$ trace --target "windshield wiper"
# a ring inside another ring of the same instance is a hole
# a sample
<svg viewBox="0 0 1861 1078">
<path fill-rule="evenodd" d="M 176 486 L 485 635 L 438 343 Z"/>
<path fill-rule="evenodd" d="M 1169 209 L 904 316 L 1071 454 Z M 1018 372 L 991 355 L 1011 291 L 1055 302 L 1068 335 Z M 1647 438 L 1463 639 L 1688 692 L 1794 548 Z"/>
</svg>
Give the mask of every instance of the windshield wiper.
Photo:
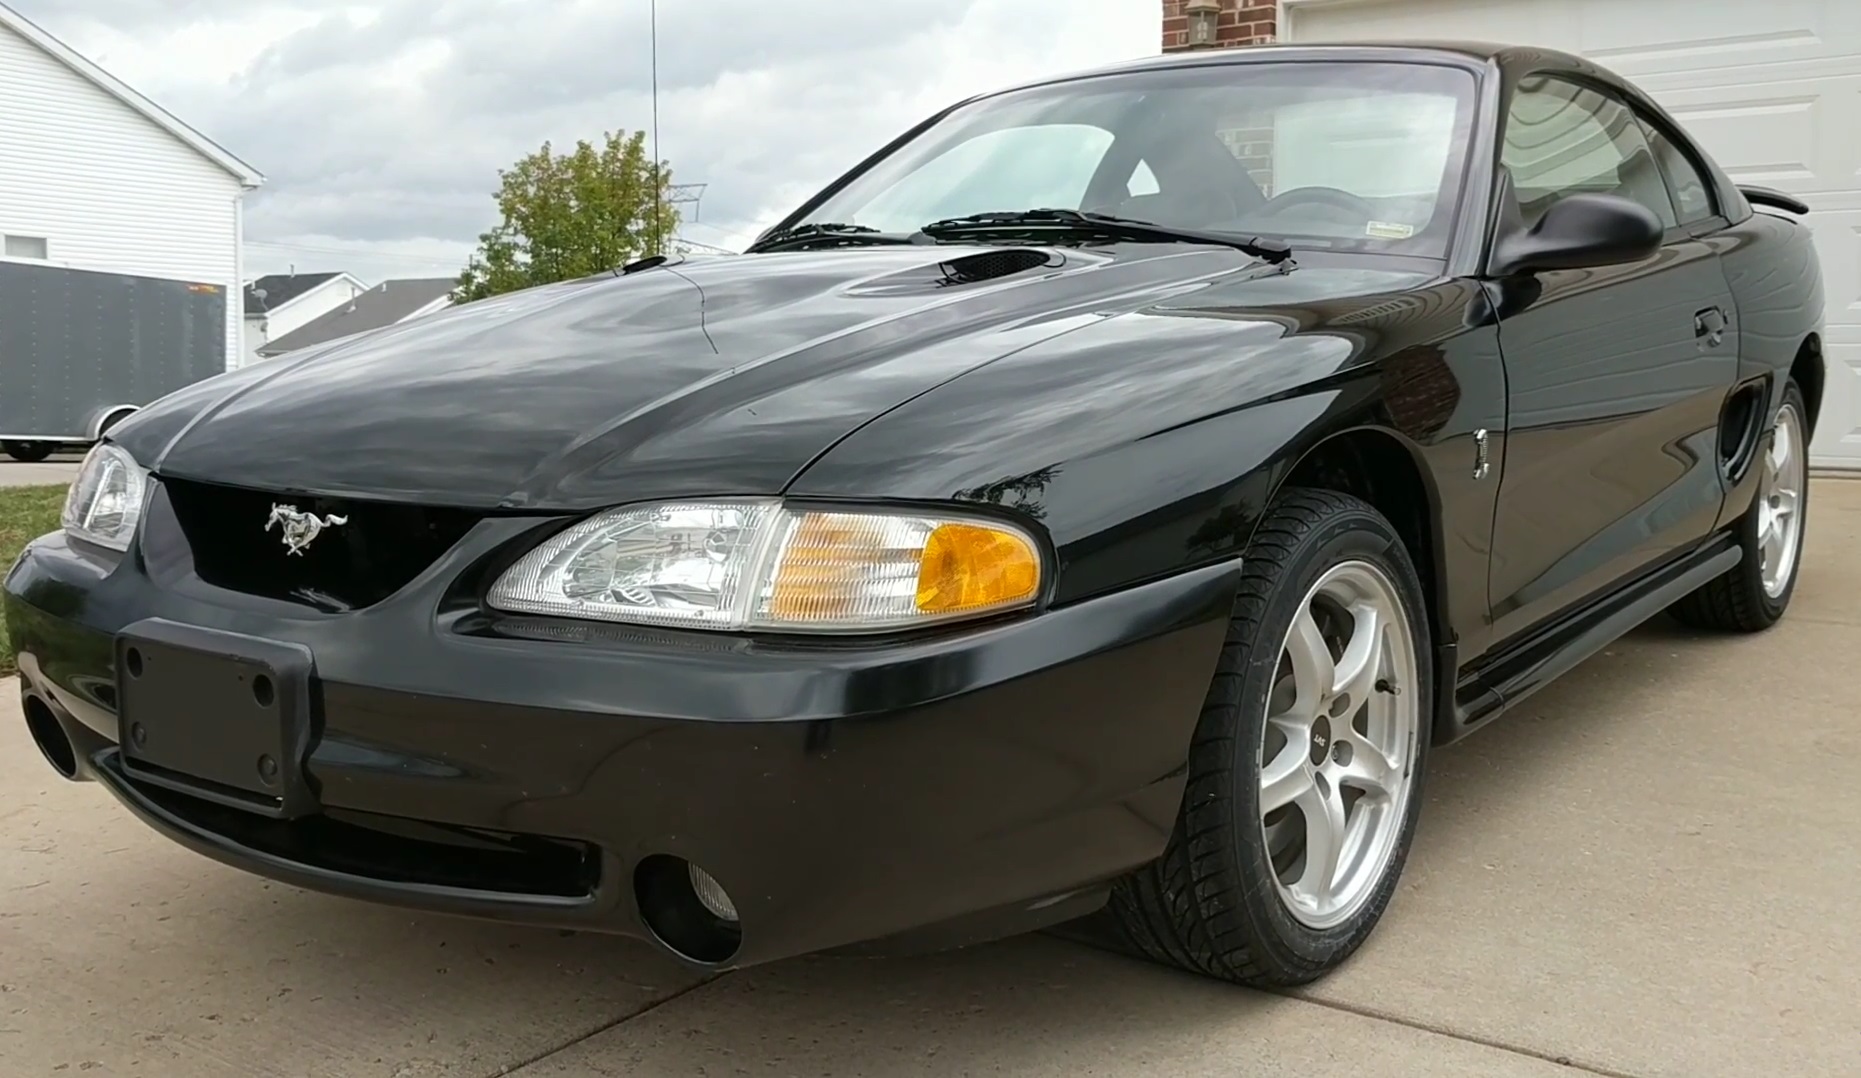
<svg viewBox="0 0 1861 1078">
<path fill-rule="evenodd" d="M 770 233 L 745 249 L 747 253 L 798 248 L 811 245 L 898 245 L 918 242 L 908 235 L 897 233 L 885 233 L 869 226 L 846 223 L 802 223 Z"/>
<path fill-rule="evenodd" d="M 922 227 L 920 232 L 936 238 L 968 232 L 988 231 L 1023 226 L 1048 227 L 1090 232 L 1136 241 L 1184 242 L 1226 246 L 1240 250 L 1275 265 L 1289 262 L 1292 255 L 1291 247 L 1283 240 L 1221 232 L 1179 228 L 1148 221 L 1067 209 L 1036 209 L 1032 210 L 982 213 L 932 222 Z"/>
</svg>

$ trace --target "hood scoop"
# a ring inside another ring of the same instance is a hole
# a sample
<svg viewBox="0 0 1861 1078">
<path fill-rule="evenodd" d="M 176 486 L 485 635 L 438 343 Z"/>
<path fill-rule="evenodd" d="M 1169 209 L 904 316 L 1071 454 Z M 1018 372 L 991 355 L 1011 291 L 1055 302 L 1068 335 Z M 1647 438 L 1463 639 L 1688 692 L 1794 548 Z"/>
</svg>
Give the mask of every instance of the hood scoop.
<svg viewBox="0 0 1861 1078">
<path fill-rule="evenodd" d="M 985 252 L 961 257 L 942 263 L 938 267 L 949 284 L 958 285 L 994 280 L 1039 268 L 1058 268 L 1065 260 L 1053 252 L 1030 248 L 1011 248 L 1005 250 Z"/>
<path fill-rule="evenodd" d="M 848 294 L 866 296 L 890 296 L 929 292 L 996 281 L 1037 270 L 1057 270 L 1066 264 L 1066 258 L 1057 251 L 1026 247 L 1010 247 L 976 252 L 863 281 L 848 290 Z"/>
</svg>

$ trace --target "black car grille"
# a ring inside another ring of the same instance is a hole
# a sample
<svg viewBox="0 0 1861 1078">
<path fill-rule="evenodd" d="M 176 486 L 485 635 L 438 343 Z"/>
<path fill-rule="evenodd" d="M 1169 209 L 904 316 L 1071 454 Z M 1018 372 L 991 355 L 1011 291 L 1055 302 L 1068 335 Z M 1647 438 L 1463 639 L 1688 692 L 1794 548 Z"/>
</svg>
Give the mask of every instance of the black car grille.
<svg viewBox="0 0 1861 1078">
<path fill-rule="evenodd" d="M 162 485 L 190 550 L 195 573 L 206 583 L 238 592 L 301 603 L 333 612 L 369 607 L 395 594 L 449 550 L 481 519 L 481 514 L 463 510 L 345 499 L 297 497 L 169 478 Z M 341 525 L 327 528 L 297 554 L 289 552 L 279 526 L 266 527 L 274 505 L 288 505 L 304 513 L 345 518 Z"/>
</svg>

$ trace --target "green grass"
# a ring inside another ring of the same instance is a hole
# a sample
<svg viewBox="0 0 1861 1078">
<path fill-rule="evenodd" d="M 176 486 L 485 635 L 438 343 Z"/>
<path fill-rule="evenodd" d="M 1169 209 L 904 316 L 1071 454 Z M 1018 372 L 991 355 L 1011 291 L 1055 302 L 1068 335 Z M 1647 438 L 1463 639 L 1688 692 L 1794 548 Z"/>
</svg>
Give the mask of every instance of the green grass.
<svg viewBox="0 0 1861 1078">
<path fill-rule="evenodd" d="M 20 487 L 0 487 L 0 577 L 12 567 L 23 547 L 32 539 L 57 529 L 60 525 L 60 516 L 67 489 L 64 484 Z M 15 657 L 4 622 L 0 619 L 0 678 L 16 673 Z"/>
</svg>

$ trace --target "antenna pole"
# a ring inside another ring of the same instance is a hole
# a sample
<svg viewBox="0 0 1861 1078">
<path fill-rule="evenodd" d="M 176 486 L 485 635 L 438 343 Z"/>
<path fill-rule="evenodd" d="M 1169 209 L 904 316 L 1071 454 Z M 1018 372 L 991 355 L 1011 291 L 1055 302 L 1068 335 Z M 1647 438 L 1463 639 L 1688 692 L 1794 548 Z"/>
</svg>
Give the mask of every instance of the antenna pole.
<svg viewBox="0 0 1861 1078">
<path fill-rule="evenodd" d="M 657 0 L 650 0 L 651 26 L 650 37 L 651 47 L 652 113 L 654 165 L 653 169 L 654 201 L 653 205 L 654 219 L 655 254 L 664 254 L 665 248 L 664 190 L 659 139 L 657 37 Z"/>
</svg>

